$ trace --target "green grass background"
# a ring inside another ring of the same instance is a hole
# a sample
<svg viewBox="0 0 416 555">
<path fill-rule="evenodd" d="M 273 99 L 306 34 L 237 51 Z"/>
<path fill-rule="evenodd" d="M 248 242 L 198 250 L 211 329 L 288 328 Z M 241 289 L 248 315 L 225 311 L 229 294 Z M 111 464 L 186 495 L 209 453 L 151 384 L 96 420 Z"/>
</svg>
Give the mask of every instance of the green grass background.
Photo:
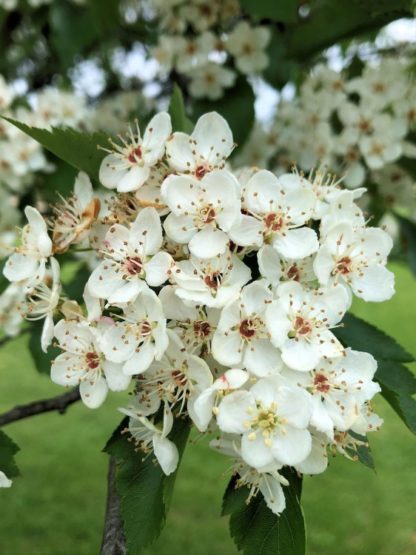
<svg viewBox="0 0 416 555">
<path fill-rule="evenodd" d="M 7 426 L 6 430 L 22 449 L 17 458 L 22 474 L 10 490 L 0 490 L 0 555 L 96 555 L 99 549 L 104 511 L 107 456 L 100 451 L 121 417 L 115 409 L 123 404 L 123 397 L 114 394 L 100 410 L 90 411 L 79 404 L 70 408 L 67 415 L 45 414 Z M 416 551 L 416 483 L 415 476 L 416 440 L 380 397 L 376 402 L 376 410 L 386 419 L 382 430 L 371 437 L 371 444 L 376 464 L 376 473 L 357 463 L 338 458 L 333 460 L 328 471 L 323 475 L 305 478 L 303 500 L 308 530 L 308 555 L 414 555 Z M 204 440 L 187 447 L 177 481 L 172 507 L 167 524 L 159 540 L 147 551 L 145 555 L 233 555 L 236 551 L 228 535 L 228 519 L 220 517 L 221 497 L 229 477 L 227 471 L 228 461 L 208 448 Z M 39 376 L 33 368 L 26 347 L 28 337 L 23 337 L 0 350 L 0 412 L 16 404 L 59 393 L 63 390 L 51 383 L 47 376 Z M 397 278 L 397 294 L 390 302 L 379 304 L 355 303 L 354 311 L 398 339 L 407 349 L 416 355 L 416 331 L 415 320 L 416 298 L 415 282 L 406 269 L 394 265 Z"/>
</svg>

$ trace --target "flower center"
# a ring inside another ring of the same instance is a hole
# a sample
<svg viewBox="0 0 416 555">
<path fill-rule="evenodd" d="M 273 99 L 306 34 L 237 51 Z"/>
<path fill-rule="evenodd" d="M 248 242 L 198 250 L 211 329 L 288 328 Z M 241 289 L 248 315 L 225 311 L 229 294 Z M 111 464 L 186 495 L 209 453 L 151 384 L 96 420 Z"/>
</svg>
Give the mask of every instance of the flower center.
<svg viewBox="0 0 416 555">
<path fill-rule="evenodd" d="M 210 275 L 206 275 L 204 279 L 204 283 L 209 287 L 213 289 L 217 289 L 220 286 L 222 274 L 219 272 L 215 272 Z"/>
<path fill-rule="evenodd" d="M 351 267 L 352 261 L 350 257 L 346 256 L 338 260 L 337 265 L 336 263 L 335 271 L 340 274 L 345 275 L 351 272 Z"/>
<path fill-rule="evenodd" d="M 312 330 L 312 326 L 310 322 L 302 317 L 298 315 L 295 319 L 294 324 L 294 330 L 297 336 L 298 335 L 305 336 L 309 334 Z"/>
<path fill-rule="evenodd" d="M 296 281 L 300 281 L 300 271 L 296 263 L 294 263 L 287 271 L 287 277 L 292 280 Z"/>
<path fill-rule="evenodd" d="M 314 385 L 316 390 L 322 393 L 327 393 L 330 389 L 330 385 L 328 377 L 323 374 L 319 373 L 317 373 L 314 378 Z"/>
<path fill-rule="evenodd" d="M 283 218 L 279 215 L 275 213 L 268 213 L 263 219 L 265 225 L 267 229 L 268 229 L 275 232 L 281 230 L 284 224 L 284 222 Z"/>
<path fill-rule="evenodd" d="M 203 321 L 195 321 L 193 325 L 193 329 L 196 336 L 202 338 L 208 337 L 210 335 L 211 329 L 209 322 Z"/>
<path fill-rule="evenodd" d="M 136 162 L 142 158 L 142 150 L 140 146 L 137 146 L 131 151 L 128 157 L 128 161 L 133 164 L 138 163 Z"/>
<path fill-rule="evenodd" d="M 89 369 L 93 370 L 99 367 L 100 365 L 100 361 L 99 356 L 96 352 L 92 351 L 91 352 L 87 352 L 85 356 L 86 363 Z"/>
<path fill-rule="evenodd" d="M 256 320 L 246 319 L 240 323 L 239 330 L 240 335 L 247 339 L 251 339 L 256 333 L 258 325 L 258 321 L 257 323 Z"/>
<path fill-rule="evenodd" d="M 203 178 L 207 172 L 209 168 L 205 165 L 199 165 L 195 170 L 195 176 L 199 179 Z"/>
<path fill-rule="evenodd" d="M 171 373 L 173 379 L 175 383 L 178 387 L 183 388 L 187 385 L 188 380 L 186 375 L 182 370 L 178 369 L 174 369 Z"/>
<path fill-rule="evenodd" d="M 140 257 L 136 256 L 137 257 L 127 257 L 125 263 L 125 268 L 127 272 L 131 275 L 136 275 L 141 273 L 143 268 L 143 265 L 141 260 Z"/>
<path fill-rule="evenodd" d="M 211 206 L 206 206 L 201 209 L 200 214 L 201 219 L 204 224 L 208 224 L 213 222 L 214 221 L 215 221 L 216 214 L 215 209 Z"/>
</svg>

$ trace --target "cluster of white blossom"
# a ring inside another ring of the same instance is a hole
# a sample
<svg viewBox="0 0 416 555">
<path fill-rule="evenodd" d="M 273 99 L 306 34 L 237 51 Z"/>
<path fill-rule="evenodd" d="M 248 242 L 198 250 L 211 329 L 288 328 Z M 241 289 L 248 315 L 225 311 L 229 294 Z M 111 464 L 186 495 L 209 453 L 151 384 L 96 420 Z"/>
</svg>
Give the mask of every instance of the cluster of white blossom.
<svg viewBox="0 0 416 555">
<path fill-rule="evenodd" d="M 257 126 L 246 146 L 242 162 L 260 164 L 271 168 L 275 171 L 284 171 L 294 163 L 305 172 L 321 164 L 326 164 L 339 174 L 345 174 L 344 184 L 350 188 L 375 184 L 388 205 L 396 204 L 416 218 L 416 197 L 414 183 L 411 175 L 397 163 L 403 157 L 416 158 L 416 146 L 410 135 L 416 130 L 416 97 L 414 93 L 414 81 L 407 61 L 386 58 L 375 64 L 366 63 L 359 77 L 350 78 L 323 65 L 318 65 L 303 83 L 296 98 L 279 104 L 274 124 L 267 131 Z"/>
<path fill-rule="evenodd" d="M 259 74 L 268 66 L 268 57 L 266 52 L 271 36 L 269 28 L 264 25 L 253 25 L 246 20 L 242 20 L 238 2 L 231 0 L 223 2 L 216 0 L 210 2 L 202 0 L 163 2 L 152 0 L 150 3 L 160 18 L 160 27 L 163 32 L 159 36 L 157 45 L 151 50 L 152 57 L 158 61 L 162 77 L 174 71 L 187 81 L 189 94 L 196 98 L 206 97 L 212 100 L 220 98 L 226 88 L 232 87 L 236 81 L 238 72 L 247 75 Z"/>
<path fill-rule="evenodd" d="M 60 386 L 79 386 L 84 405 L 94 409 L 103 403 L 109 391 L 126 390 L 133 380 L 133 399 L 122 412 L 128 416 L 128 431 L 139 449 L 154 455 L 166 475 L 176 470 L 179 454 L 169 435 L 176 419 L 190 417 L 198 431 L 213 434 L 212 447 L 230 457 L 240 485 L 248 485 L 252 495 L 260 490 L 273 513 L 284 511 L 286 480 L 280 471 L 285 465 L 311 475 L 326 470 L 329 451 L 350 456 L 365 440 L 360 437 L 379 428 L 382 421 L 372 410 L 371 400 L 380 389 L 374 378 L 377 365 L 372 355 L 343 346 L 332 332 L 341 323 L 354 295 L 368 301 L 384 301 L 394 294 L 394 276 L 384 267 L 393 242 L 381 228 L 367 227 L 362 210 L 354 202 L 365 190 L 347 190 L 321 173 L 306 178 L 297 172 L 279 176 L 256 167 L 234 174 L 226 164 L 235 144 L 228 123 L 215 112 L 200 117 L 191 135 L 172 131 L 169 114 L 162 112 L 153 117 L 142 136 L 138 124 L 122 142 L 114 143 L 100 166 L 100 182 L 113 192 L 106 203 L 101 203 L 86 174 L 78 174 L 73 195 L 54 208 L 48 224 L 34 207 L 26 207 L 27 224 L 21 231 L 21 242 L 5 263 L 4 274 L 10 283 L 8 319 L 18 312 L 30 319 L 44 319 L 42 347 L 45 351 L 55 338 L 62 352 L 52 363 L 51 379 Z M 91 263 L 95 265 L 84 287 L 85 307 L 62 295 L 58 254 L 80 247 L 90 250 Z"/>
<path fill-rule="evenodd" d="M 19 0 L 0 0 L 0 9 L 5 9 L 3 10 L 10 11 L 21 7 L 26 3 Z M 32 8 L 38 8 L 44 5 L 51 4 L 53 0 L 26 0 L 27 4 Z M 76 4 L 84 4 L 87 0 L 69 0 Z"/>
</svg>

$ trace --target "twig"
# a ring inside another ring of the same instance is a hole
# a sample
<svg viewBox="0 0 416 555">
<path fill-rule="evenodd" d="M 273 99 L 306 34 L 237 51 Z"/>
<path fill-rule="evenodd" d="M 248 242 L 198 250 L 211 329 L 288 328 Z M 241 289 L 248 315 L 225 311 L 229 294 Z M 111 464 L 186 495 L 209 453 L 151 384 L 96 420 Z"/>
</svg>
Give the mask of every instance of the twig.
<svg viewBox="0 0 416 555">
<path fill-rule="evenodd" d="M 7 412 L 0 415 L 0 427 L 15 421 L 46 412 L 53 411 L 57 411 L 61 414 L 65 413 L 66 409 L 72 404 L 78 401 L 80 398 L 79 388 L 75 386 L 75 388 L 67 392 L 52 398 L 32 402 L 25 405 L 19 405 Z"/>
<path fill-rule="evenodd" d="M 123 526 L 120 511 L 120 499 L 116 487 L 116 462 L 114 458 L 110 457 L 108 473 L 108 486 L 106 512 L 104 526 L 103 536 L 100 555 L 127 555 Z"/>
</svg>

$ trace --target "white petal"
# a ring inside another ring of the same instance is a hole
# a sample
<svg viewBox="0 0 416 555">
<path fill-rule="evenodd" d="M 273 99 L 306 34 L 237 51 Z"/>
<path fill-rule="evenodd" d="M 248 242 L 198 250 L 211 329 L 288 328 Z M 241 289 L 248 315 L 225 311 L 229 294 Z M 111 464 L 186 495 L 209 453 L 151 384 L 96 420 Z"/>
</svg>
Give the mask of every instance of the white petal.
<svg viewBox="0 0 416 555">
<path fill-rule="evenodd" d="M 93 409 L 97 408 L 102 405 L 106 397 L 108 392 L 108 388 L 107 383 L 104 377 L 100 376 L 95 382 L 91 382 L 87 380 L 81 382 L 80 387 L 80 392 L 81 398 L 84 404 L 89 408 Z"/>
<path fill-rule="evenodd" d="M 273 462 L 274 458 L 271 449 L 267 446 L 261 433 L 258 431 L 254 437 L 249 434 L 243 435 L 241 442 L 241 456 L 248 465 L 259 469 Z"/>
<path fill-rule="evenodd" d="M 259 268 L 261 275 L 269 281 L 272 285 L 276 285 L 280 280 L 282 273 L 281 265 L 280 263 L 281 259 L 279 255 L 276 250 L 272 247 L 268 245 L 264 245 L 257 253 L 257 257 Z"/>
<path fill-rule="evenodd" d="M 197 141 L 197 149 L 201 156 L 211 164 L 216 165 L 229 156 L 233 148 L 234 144 L 232 133 L 227 121 L 219 114 L 215 112 L 211 112 L 205 114 L 199 118 L 192 134 L 193 139 Z"/>
<path fill-rule="evenodd" d="M 138 245 L 143 245 L 143 252 L 147 255 L 153 255 L 161 248 L 163 239 L 162 236 L 162 228 L 159 215 L 154 207 L 147 207 L 142 209 L 133 223 L 130 232 L 129 243 L 132 249 L 137 248 Z"/>
<path fill-rule="evenodd" d="M 142 144 L 145 154 L 144 154 L 146 163 L 153 165 L 162 157 L 165 149 L 165 144 L 172 131 L 172 126 L 170 117 L 167 112 L 160 112 L 151 119 L 146 128 L 143 138 Z"/>
<path fill-rule="evenodd" d="M 161 251 L 151 258 L 151 260 L 144 265 L 146 282 L 152 287 L 157 287 L 163 284 L 168 278 L 170 274 L 170 271 L 174 263 L 172 257 L 166 252 Z"/>
<path fill-rule="evenodd" d="M 280 254 L 286 258 L 294 260 L 307 257 L 317 251 L 319 247 L 319 243 L 315 231 L 306 227 L 288 230 L 284 235 L 277 235 L 273 241 L 273 246 Z"/>
<path fill-rule="evenodd" d="M 130 375 L 140 374 L 147 370 L 154 359 L 155 354 L 155 350 L 154 345 L 149 341 L 147 341 L 140 346 L 140 347 L 126 362 L 123 367 L 123 372 L 127 375 L 132 376 Z"/>
<path fill-rule="evenodd" d="M 243 343 L 240 335 L 238 331 L 221 332 L 221 331 L 217 329 L 213 337 L 212 344 L 212 354 L 217 361 L 227 366 L 233 366 L 237 365 L 241 362 L 243 351 Z"/>
<path fill-rule="evenodd" d="M 381 265 L 374 265 L 362 270 L 359 275 L 353 275 L 351 285 L 352 289 L 356 296 L 370 302 L 381 302 L 389 299 L 395 294 L 395 279 L 394 274 Z"/>
<path fill-rule="evenodd" d="M 119 181 L 117 185 L 117 191 L 121 193 L 135 191 L 141 187 L 145 182 L 148 178 L 150 173 L 150 168 L 146 165 L 142 166 L 138 165 L 133 165 L 127 170 Z"/>
<path fill-rule="evenodd" d="M 295 428 L 290 426 L 285 426 L 285 433 L 279 432 L 274 435 L 271 450 L 275 458 L 283 464 L 294 465 L 301 463 L 310 454 L 312 446 L 311 436 L 308 430 Z"/>
<path fill-rule="evenodd" d="M 109 361 L 103 361 L 103 368 L 106 378 L 109 389 L 113 391 L 122 391 L 127 389 L 129 385 L 131 380 L 129 376 L 123 373 L 123 369 L 121 364 L 114 363 Z"/>
<path fill-rule="evenodd" d="M 250 392 L 241 390 L 232 393 L 224 397 L 219 406 L 219 411 L 217 417 L 217 423 L 220 429 L 224 432 L 241 434 L 247 431 L 245 424 L 249 417 L 248 407 L 255 408 L 255 403 L 253 397 Z"/>
<path fill-rule="evenodd" d="M 231 228 L 228 233 L 233 242 L 240 246 L 261 246 L 263 242 L 263 227 L 262 222 L 253 217 L 243 214 L 240 215 L 240 216 Z"/>
<path fill-rule="evenodd" d="M 41 345 L 42 351 L 46 353 L 48 348 L 51 343 L 54 336 L 54 325 L 53 318 L 52 314 L 47 314 L 43 325 L 41 337 Z"/>
<path fill-rule="evenodd" d="M 210 225 L 205 225 L 199 232 L 195 234 L 189 242 L 189 249 L 192 255 L 202 259 L 214 258 L 217 255 L 225 253 L 229 240 L 229 239 L 226 233 Z"/>
<path fill-rule="evenodd" d="M 280 350 L 273 346 L 268 339 L 259 339 L 261 340 L 252 341 L 246 348 L 243 361 L 243 365 L 253 374 L 258 377 L 264 377 L 277 374 L 282 368 L 282 361 L 280 353 Z"/>
<path fill-rule="evenodd" d="M 190 139 L 187 134 L 180 132 L 175 132 L 168 140 L 166 144 L 166 152 L 169 163 L 171 167 L 180 172 L 191 171 L 195 170 L 195 158 L 192 151 L 194 146 L 190 144 Z"/>
<path fill-rule="evenodd" d="M 274 514 L 278 515 L 284 511 L 286 504 L 284 492 L 282 486 L 279 481 L 268 476 L 265 476 L 262 481 L 260 485 L 260 490 L 268 507 Z"/>
<path fill-rule="evenodd" d="M 109 154 L 102 160 L 99 171 L 99 180 L 102 185 L 107 188 L 111 189 L 115 189 L 123 176 L 125 175 L 126 169 L 124 165 L 120 163 L 120 158 L 113 154 Z"/>
<path fill-rule="evenodd" d="M 26 280 L 35 277 L 39 267 L 39 263 L 37 259 L 29 255 L 18 253 L 14 253 L 8 258 L 3 271 L 4 276 L 11 282 Z"/>
<path fill-rule="evenodd" d="M 283 362 L 292 369 L 302 371 L 311 371 L 317 364 L 321 356 L 317 346 L 308 342 L 303 339 L 288 339 L 282 347 L 282 356 Z"/>
<path fill-rule="evenodd" d="M 179 461 L 179 454 L 176 445 L 171 441 L 166 438 L 163 438 L 156 433 L 153 437 L 153 443 L 154 453 L 165 475 L 169 475 L 173 473 L 176 469 Z"/>
</svg>

